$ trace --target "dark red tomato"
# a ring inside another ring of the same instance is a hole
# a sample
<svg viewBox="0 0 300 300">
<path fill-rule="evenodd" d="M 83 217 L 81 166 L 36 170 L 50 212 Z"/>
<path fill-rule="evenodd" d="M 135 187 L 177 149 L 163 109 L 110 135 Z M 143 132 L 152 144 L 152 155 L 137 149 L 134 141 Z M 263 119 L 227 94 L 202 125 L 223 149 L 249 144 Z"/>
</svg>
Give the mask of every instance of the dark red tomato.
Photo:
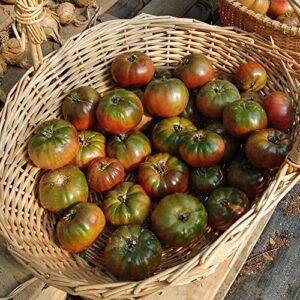
<svg viewBox="0 0 300 300">
<path fill-rule="evenodd" d="M 61 213 L 65 211 L 73 205 L 80 202 L 86 202 L 88 198 L 88 185 L 84 173 L 82 172 L 76 167 L 69 165 L 56 170 L 52 170 L 43 175 L 39 183 L 39 199 L 42 206 L 49 211 L 57 213 Z"/>
<path fill-rule="evenodd" d="M 189 120 L 194 124 L 196 125 L 200 125 L 203 120 L 203 118 L 200 114 L 198 110 L 195 102 L 196 98 L 196 91 L 190 91 L 189 96 L 189 100 L 185 110 L 178 116 L 183 117 Z"/>
<path fill-rule="evenodd" d="M 117 159 L 106 157 L 108 158 L 98 158 L 92 161 L 87 170 L 87 178 L 88 184 L 91 188 L 97 192 L 101 192 L 108 191 L 121 182 L 124 181 L 125 176 L 125 172 L 124 168 L 121 164 Z"/>
<path fill-rule="evenodd" d="M 300 21 L 296 13 L 292 13 L 288 12 L 282 15 L 278 16 L 276 20 L 280 22 L 289 26 L 294 26 L 299 27 L 300 25 Z"/>
<path fill-rule="evenodd" d="M 155 72 L 155 68 L 151 58 L 144 53 L 137 51 L 133 52 L 127 52 L 120 55 L 115 58 L 112 63 L 111 68 L 111 73 L 113 80 L 121 86 L 125 88 L 131 88 L 140 87 L 145 85 L 150 82 Z"/>
<path fill-rule="evenodd" d="M 222 158 L 224 154 L 225 150 L 225 144 L 223 138 L 215 132 L 204 130 L 198 130 L 190 133 L 186 133 L 182 139 L 179 147 L 179 151 L 180 155 L 185 162 L 194 167 L 205 167 L 214 165 L 218 163 Z"/>
<path fill-rule="evenodd" d="M 144 111 L 142 103 L 135 93 L 119 88 L 117 88 L 107 93 L 99 103 L 96 112 L 97 119 L 100 126 L 106 131 L 110 133 L 117 134 L 125 133 L 129 131 L 139 124 L 142 119 Z"/>
<path fill-rule="evenodd" d="M 230 186 L 235 187 L 241 190 L 251 199 L 253 199 L 262 193 L 266 187 L 269 182 L 270 176 L 268 172 L 257 168 L 251 164 L 249 160 L 243 155 L 241 155 L 230 163 L 227 169 L 227 181 Z"/>
<path fill-rule="evenodd" d="M 202 54 L 192 54 L 185 56 L 180 60 L 175 69 L 176 76 L 184 82 L 188 89 L 198 88 L 202 86 L 210 81 L 214 78 L 214 70 L 211 61 Z"/>
<path fill-rule="evenodd" d="M 239 88 L 245 91 L 258 91 L 262 89 L 265 85 L 267 81 L 267 74 L 265 68 L 261 65 L 257 63 L 253 62 L 249 62 L 251 63 L 245 63 L 241 65 L 240 66 L 236 71 L 234 77 L 235 75 L 235 80 Z"/>
<path fill-rule="evenodd" d="M 141 225 L 145 220 L 149 214 L 151 205 L 151 200 L 140 185 L 135 184 L 131 182 L 125 182 L 120 184 L 112 190 L 108 192 L 105 196 L 102 208 L 106 218 L 109 223 L 115 226 L 120 226 L 125 225 L 136 224 Z"/>
<path fill-rule="evenodd" d="M 100 99 L 100 95 L 96 90 L 89 86 L 83 86 L 73 90 L 67 95 L 63 101 L 62 106 L 62 110 L 63 118 L 73 124 L 77 130 L 85 130 L 90 128 L 94 125 L 95 121 L 95 113 L 97 105 Z"/>
<path fill-rule="evenodd" d="M 144 99 L 144 93 L 141 89 L 133 90 L 133 92 L 138 96 L 142 103 L 144 108 L 144 112 L 142 118 L 142 119 L 139 124 L 135 127 L 134 126 L 133 130 L 138 131 L 143 131 L 145 132 L 149 127 L 152 123 L 153 117 L 145 108 L 144 106 L 144 102 L 143 97 Z"/>
<path fill-rule="evenodd" d="M 246 91 L 246 92 L 241 93 L 241 100 L 249 101 L 253 101 L 259 103 L 261 106 L 263 102 L 263 98 L 262 94 L 261 94 L 257 92 L 250 91 Z"/>
<path fill-rule="evenodd" d="M 164 119 L 155 125 L 152 132 L 152 141 L 155 148 L 158 152 L 166 152 L 172 155 L 178 155 L 178 148 L 182 138 L 186 132 L 194 131 L 197 129 L 192 122 L 184 118 L 180 117 L 173 117 Z"/>
<path fill-rule="evenodd" d="M 240 190 L 236 188 L 230 187 L 222 187 L 213 191 L 210 195 L 205 205 L 207 210 L 208 216 L 208 224 L 212 227 L 216 229 L 224 231 L 227 229 L 237 220 L 245 213 L 250 209 L 249 201 L 245 193 Z"/>
<path fill-rule="evenodd" d="M 107 148 L 108 156 L 118 159 L 125 169 L 126 170 L 132 170 L 144 160 L 147 156 L 151 154 L 151 144 L 148 138 L 141 132 L 137 131 L 133 131 L 126 134 L 119 135 L 117 136 L 113 136 L 108 143 Z"/>
<path fill-rule="evenodd" d="M 262 130 L 256 131 L 252 133 L 246 142 L 245 151 L 247 157 L 252 164 L 258 168 L 267 169 L 280 167 L 290 149 L 291 141 L 289 135 L 279 130 L 270 128 Z"/>
<path fill-rule="evenodd" d="M 188 180 L 189 175 L 188 168 L 181 160 L 174 156 L 172 156 L 167 153 L 159 153 L 154 155 L 147 158 L 145 162 L 144 162 L 139 165 L 138 176 L 138 180 L 140 184 L 144 189 L 149 196 L 155 198 L 160 198 L 171 193 L 180 192 L 185 192 L 188 186 Z"/>
<path fill-rule="evenodd" d="M 256 130 L 263 129 L 267 127 L 267 116 L 264 110 L 261 105 L 256 102 L 250 101 L 237 101 L 225 107 L 223 114 L 223 123 L 225 128 L 228 133 L 235 137 L 243 139 L 249 136 L 250 133 Z"/>
<path fill-rule="evenodd" d="M 221 168 L 217 165 L 209 167 L 193 168 L 191 172 L 190 173 L 190 185 L 193 191 L 198 194 L 201 195 L 206 195 L 208 194 L 217 188 L 225 185 L 226 181 L 225 182 L 225 177 Z"/>
<path fill-rule="evenodd" d="M 277 129 L 285 131 L 291 128 L 294 120 L 294 112 L 292 102 L 289 97 L 285 93 L 281 92 L 273 92 L 265 97 L 263 101 L 263 107 L 266 112 L 268 119 L 268 126 Z"/>
<path fill-rule="evenodd" d="M 162 252 L 161 244 L 155 235 L 149 230 L 137 225 L 129 225 L 118 228 L 107 241 L 104 251 L 104 262 L 108 269 L 115 275 L 125 280 L 141 280 L 150 276 L 155 272 L 159 265 L 161 260 Z"/>
<path fill-rule="evenodd" d="M 65 250 L 73 253 L 77 253 L 83 251 L 94 243 L 104 228 L 106 222 L 105 217 L 101 209 L 94 203 L 90 203 L 86 202 L 77 204 L 70 209 L 69 212 L 64 215 L 57 225 L 57 237 L 61 248 Z"/>
<path fill-rule="evenodd" d="M 257 13 L 264 14 L 268 11 L 270 4 L 270 0 L 238 0 L 239 2 L 248 8 L 252 10 Z"/>
<path fill-rule="evenodd" d="M 215 80 L 208 83 L 200 89 L 196 99 L 196 105 L 201 114 L 209 118 L 214 119 L 218 119 L 222 118 L 222 114 L 223 110 L 227 105 L 240 99 L 241 97 L 239 92 L 237 88 L 233 84 L 228 81 L 224 80 Z"/>
<path fill-rule="evenodd" d="M 294 9 L 293 8 L 290 4 L 288 0 L 270 0 L 270 5 L 267 14 L 272 18 L 277 18 L 277 17 L 286 13 L 294 13 Z"/>
<path fill-rule="evenodd" d="M 207 222 L 207 213 L 204 206 L 197 198 L 187 194 L 181 193 L 176 193 L 164 197 L 158 204 L 151 215 L 152 227 L 155 233 L 161 242 L 167 246 L 176 247 L 185 246 L 202 236 L 206 230 Z"/>
<path fill-rule="evenodd" d="M 96 158 L 104 157 L 106 156 L 105 137 L 101 133 L 94 131 L 87 130 L 79 132 L 80 146 L 79 150 L 77 154 L 71 163 L 76 166 L 80 168 L 86 168 L 89 164 L 90 162 Z"/>
<path fill-rule="evenodd" d="M 182 81 L 176 78 L 166 79 L 164 78 L 151 81 L 146 88 L 144 95 L 144 103 L 146 108 L 151 114 L 162 117 L 171 117 L 176 116 L 183 112 L 187 105 L 188 104 L 189 96 L 188 90 Z"/>
<path fill-rule="evenodd" d="M 221 161 L 222 162 L 226 163 L 230 161 L 235 158 L 237 154 L 241 147 L 239 140 L 238 140 L 227 133 L 222 123 L 217 121 L 209 121 L 204 127 L 205 130 L 209 130 L 214 132 L 218 134 L 223 138 L 225 145 L 225 149 L 223 157 Z"/>
<path fill-rule="evenodd" d="M 76 155 L 80 147 L 78 134 L 74 126 L 67 121 L 59 119 L 52 119 L 44 122 L 35 129 L 33 135 L 29 141 L 28 146 L 28 154 L 33 163 L 40 168 L 49 169 L 56 169 L 64 166 L 71 162 Z"/>
</svg>

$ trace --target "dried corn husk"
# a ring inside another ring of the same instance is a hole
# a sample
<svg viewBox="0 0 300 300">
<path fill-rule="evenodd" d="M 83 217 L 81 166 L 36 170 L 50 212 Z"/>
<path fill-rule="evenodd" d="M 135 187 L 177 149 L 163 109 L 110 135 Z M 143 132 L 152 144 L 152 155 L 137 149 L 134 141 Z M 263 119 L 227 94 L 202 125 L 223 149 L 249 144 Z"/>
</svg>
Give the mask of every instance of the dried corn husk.
<svg viewBox="0 0 300 300">
<path fill-rule="evenodd" d="M 47 38 L 47 39 L 52 40 L 60 44 L 62 44 L 62 41 L 60 37 L 60 31 L 61 27 L 60 26 L 59 19 L 56 14 L 55 14 L 51 11 L 49 9 L 45 9 L 45 15 L 43 19 L 40 23 L 44 31 Z"/>
<path fill-rule="evenodd" d="M 5 42 L 1 50 L 1 55 L 4 60 L 7 64 L 14 65 L 20 65 L 20 66 L 24 65 L 27 56 L 26 49 L 23 48 L 20 42 L 17 38 L 11 38 Z"/>
<path fill-rule="evenodd" d="M 7 65 L 3 58 L 0 56 L 0 77 L 4 77 L 2 76 L 6 73 L 7 69 Z"/>
<path fill-rule="evenodd" d="M 66 25 L 70 24 L 74 22 L 76 17 L 76 9 L 74 5 L 72 3 L 68 2 L 66 2 L 59 4 L 59 5 L 56 12 L 59 19 L 60 24 L 62 25 Z"/>
</svg>

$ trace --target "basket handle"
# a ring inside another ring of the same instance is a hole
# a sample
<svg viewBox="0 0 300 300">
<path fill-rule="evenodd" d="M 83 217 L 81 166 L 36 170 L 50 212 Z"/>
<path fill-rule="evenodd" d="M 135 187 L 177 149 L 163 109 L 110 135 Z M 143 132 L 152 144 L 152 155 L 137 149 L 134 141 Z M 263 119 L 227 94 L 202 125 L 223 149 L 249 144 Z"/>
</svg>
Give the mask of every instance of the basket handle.
<svg viewBox="0 0 300 300">
<path fill-rule="evenodd" d="M 16 0 L 15 8 L 16 20 L 17 25 L 18 29 L 21 33 L 21 41 L 25 48 L 25 43 L 28 41 L 31 47 L 31 53 L 33 61 L 34 68 L 36 71 L 43 61 L 43 55 L 41 47 L 41 44 L 47 40 L 47 38 L 42 27 L 41 28 L 40 22 L 44 17 L 45 13 L 43 5 L 43 0 Z"/>
</svg>

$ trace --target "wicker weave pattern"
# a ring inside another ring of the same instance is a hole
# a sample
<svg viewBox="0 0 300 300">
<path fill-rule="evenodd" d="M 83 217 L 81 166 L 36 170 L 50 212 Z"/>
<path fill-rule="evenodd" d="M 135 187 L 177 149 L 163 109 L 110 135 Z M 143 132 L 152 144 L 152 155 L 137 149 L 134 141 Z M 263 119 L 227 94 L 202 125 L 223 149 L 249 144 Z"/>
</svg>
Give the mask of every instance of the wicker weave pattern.
<svg viewBox="0 0 300 300">
<path fill-rule="evenodd" d="M 249 32 L 254 32 L 259 34 L 269 40 L 272 39 L 279 48 L 291 51 L 289 54 L 293 56 L 300 63 L 300 28 L 292 26 L 288 26 L 270 18 L 260 14 L 256 13 L 244 6 L 236 0 L 218 0 L 219 4 L 220 15 L 222 22 L 226 26 L 234 26 L 242 29 Z"/>
<path fill-rule="evenodd" d="M 10 252 L 34 274 L 46 282 L 70 293 L 93 299 L 137 298 L 163 289 L 170 285 L 185 284 L 209 275 L 215 271 L 219 264 L 234 252 L 250 233 L 256 222 L 272 209 L 299 180 L 300 176 L 298 169 L 299 161 L 298 143 L 294 143 L 294 148 L 289 158 L 260 200 L 251 209 L 227 231 L 219 236 L 209 228 L 203 239 L 188 247 L 176 249 L 165 249 L 162 263 L 158 272 L 150 278 L 139 282 L 125 282 L 119 281 L 103 267 L 101 253 L 105 240 L 111 229 L 109 228 L 87 253 L 87 262 L 77 255 L 72 255 L 60 249 L 55 242 L 55 216 L 45 211 L 39 206 L 36 190 L 38 180 L 41 174 L 40 170 L 28 162 L 26 147 L 28 139 L 37 125 L 48 119 L 60 116 L 61 101 L 65 93 L 80 85 L 91 85 L 101 93 L 112 87 L 109 69 L 111 61 L 116 55 L 129 50 L 137 50 L 144 51 L 153 58 L 156 66 L 174 67 L 179 58 L 189 53 L 203 53 L 210 57 L 215 67 L 231 73 L 241 62 L 256 60 L 264 65 L 269 75 L 269 80 L 265 92 L 279 90 L 291 93 L 293 100 L 298 106 L 299 100 L 297 87 L 299 76 L 292 70 L 300 67 L 287 55 L 258 37 L 244 32 L 242 34 L 226 28 L 214 27 L 194 20 L 142 15 L 132 20 L 113 20 L 94 27 L 71 39 L 56 53 L 47 57 L 36 73 L 31 68 L 12 90 L 0 118 L 0 173 L 1 183 L 0 212 L 0 233 L 6 238 Z M 96 194 L 90 194 L 92 201 L 102 201 Z M 298 134 L 295 128 L 294 137 Z"/>
</svg>

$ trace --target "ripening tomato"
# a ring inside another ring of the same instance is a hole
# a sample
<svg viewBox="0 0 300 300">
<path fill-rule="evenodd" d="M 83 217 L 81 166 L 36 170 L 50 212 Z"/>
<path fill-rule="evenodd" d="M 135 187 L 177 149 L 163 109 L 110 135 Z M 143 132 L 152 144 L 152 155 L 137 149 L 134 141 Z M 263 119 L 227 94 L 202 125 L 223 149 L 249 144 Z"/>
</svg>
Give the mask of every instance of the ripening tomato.
<svg viewBox="0 0 300 300">
<path fill-rule="evenodd" d="M 154 273 L 160 264 L 162 253 L 162 248 L 160 243 L 156 236 L 149 230 L 137 225 L 128 225 L 118 228 L 107 241 L 104 251 L 104 261 L 107 268 L 115 275 L 125 280 L 141 280 L 150 276 Z"/>
<path fill-rule="evenodd" d="M 271 18 L 277 18 L 277 17 L 286 13 L 294 13 L 294 9 L 293 8 L 290 4 L 288 0 L 270 0 L 270 4 L 269 9 L 267 13 Z"/>
<path fill-rule="evenodd" d="M 203 118 L 200 114 L 195 102 L 196 100 L 196 91 L 190 91 L 189 94 L 189 100 L 185 110 L 178 116 L 183 117 L 189 120 L 194 124 L 196 125 L 200 125 L 203 120 Z"/>
<path fill-rule="evenodd" d="M 203 204 L 194 196 L 182 193 L 176 193 L 164 197 L 158 204 L 154 210 L 151 217 L 152 228 L 159 239 L 165 245 L 173 247 L 178 247 L 185 246 L 202 236 L 206 230 L 207 222 L 207 213 Z"/>
<path fill-rule="evenodd" d="M 147 156 L 151 154 L 151 144 L 149 140 L 146 135 L 141 132 L 137 131 L 133 131 L 126 134 L 122 134 L 117 136 L 113 136 L 108 143 L 107 148 L 108 156 L 118 159 L 125 169 L 126 170 L 132 170 L 144 160 Z"/>
<path fill-rule="evenodd" d="M 252 165 L 248 159 L 244 155 L 240 155 L 239 157 L 234 160 L 228 165 L 226 174 L 227 176 L 227 181 L 230 186 L 235 187 L 243 191 L 251 200 L 262 193 L 266 187 L 269 181 L 270 177 L 269 172 L 260 169 Z"/>
<path fill-rule="evenodd" d="M 288 12 L 284 14 L 277 17 L 276 20 L 282 23 L 287 25 L 288 26 L 292 26 L 299 27 L 300 25 L 300 21 L 298 15 L 296 13 L 292 13 Z"/>
<path fill-rule="evenodd" d="M 73 90 L 67 95 L 63 101 L 62 106 L 62 110 L 63 118 L 73 124 L 74 127 L 78 130 L 85 130 L 90 128 L 94 125 L 95 121 L 95 113 L 97 105 L 100 99 L 100 95 L 96 90 L 89 86 L 83 86 Z"/>
<path fill-rule="evenodd" d="M 92 161 L 87 170 L 87 178 L 88 184 L 91 188 L 97 192 L 102 192 L 107 191 L 111 189 L 118 184 L 124 180 L 125 176 L 125 172 L 124 168 L 121 164 L 117 159 L 106 157 L 108 158 L 98 158 Z"/>
<path fill-rule="evenodd" d="M 235 71 L 235 75 L 234 73 L 236 83 L 239 88 L 245 91 L 258 91 L 262 89 L 265 85 L 267 81 L 267 74 L 265 68 L 261 65 L 257 63 L 253 62 L 248 62 L 250 63 L 245 63 L 239 66 L 239 68 Z"/>
<path fill-rule="evenodd" d="M 239 2 L 248 8 L 252 10 L 257 13 L 264 14 L 268 11 L 270 4 L 270 0 L 238 0 Z"/>
<path fill-rule="evenodd" d="M 65 250 L 73 253 L 77 253 L 83 251 L 94 243 L 104 228 L 106 223 L 104 214 L 100 208 L 94 203 L 85 202 L 77 204 L 70 209 L 62 218 L 57 225 L 57 237 L 61 248 Z"/>
<path fill-rule="evenodd" d="M 115 58 L 112 63 L 111 68 L 111 73 L 113 80 L 121 86 L 125 88 L 131 88 L 140 87 L 145 85 L 150 82 L 155 72 L 155 68 L 151 58 L 144 53 L 137 51 L 132 52 L 127 52 L 120 55 Z"/>
<path fill-rule="evenodd" d="M 59 119 L 52 119 L 44 122 L 35 129 L 33 135 L 29 141 L 28 146 L 28 153 L 30 158 L 35 165 L 41 168 L 48 169 L 56 169 L 64 166 L 71 162 L 78 152 L 80 146 L 78 134 L 74 126 L 67 121 Z"/>
<path fill-rule="evenodd" d="M 291 145 L 291 141 L 289 135 L 279 130 L 269 128 L 253 132 L 247 140 L 246 142 L 245 151 L 247 157 L 252 164 L 258 168 L 267 169 L 280 167 L 290 149 Z"/>
<path fill-rule="evenodd" d="M 245 213 L 250 209 L 249 201 L 245 193 L 240 190 L 236 188 L 230 187 L 222 187 L 213 191 L 208 198 L 205 204 L 207 210 L 208 216 L 208 224 L 212 227 L 219 230 L 223 231 L 227 229 L 237 220 Z"/>
<path fill-rule="evenodd" d="M 158 152 L 166 152 L 172 155 L 178 154 L 178 148 L 182 138 L 186 132 L 196 131 L 194 130 L 198 129 L 193 125 L 193 123 L 186 119 L 181 117 L 173 117 L 164 119 L 157 123 L 153 129 L 152 134 L 152 141 L 155 148 Z"/>
<path fill-rule="evenodd" d="M 202 167 L 211 166 L 217 164 L 222 158 L 224 154 L 225 148 L 225 144 L 223 138 L 218 134 L 214 132 L 205 130 L 197 130 L 197 131 L 186 133 L 182 139 L 179 147 L 179 151 L 180 155 L 185 162 L 194 167 Z"/>
<path fill-rule="evenodd" d="M 55 170 L 51 170 L 44 174 L 41 179 L 39 183 L 39 199 L 42 206 L 49 211 L 57 213 L 61 213 L 65 211 L 73 205 L 80 202 L 86 202 L 88 198 L 88 187 L 86 179 L 84 174 L 76 166 L 68 165 L 61 168 Z"/>
<path fill-rule="evenodd" d="M 106 156 L 105 139 L 104 135 L 100 133 L 95 131 L 86 130 L 84 131 L 79 132 L 80 146 L 79 150 L 77 154 L 71 163 L 76 166 L 83 169 L 87 167 L 92 160 L 96 158 L 104 157 Z"/>
<path fill-rule="evenodd" d="M 294 120 L 294 112 L 292 102 L 289 97 L 285 93 L 281 92 L 273 92 L 265 97 L 263 101 L 263 107 L 266 112 L 268 119 L 268 126 L 277 129 L 285 131 L 291 128 Z"/>
<path fill-rule="evenodd" d="M 149 196 L 155 198 L 160 198 L 168 194 L 178 192 L 185 192 L 188 186 L 189 175 L 188 168 L 180 159 L 167 153 L 159 153 L 154 155 L 147 158 L 145 162 L 141 163 L 138 170 L 138 180 L 140 184 L 144 189 Z"/>
<path fill-rule="evenodd" d="M 198 88 L 211 81 L 214 77 L 214 70 L 211 61 L 202 54 L 191 54 L 183 57 L 178 63 L 175 69 L 175 73 L 178 78 L 182 80 L 189 90 L 190 89 Z"/>
<path fill-rule="evenodd" d="M 145 220 L 149 214 L 151 205 L 151 200 L 143 189 L 140 185 L 129 182 L 125 182 L 120 184 L 106 194 L 104 199 L 102 208 L 106 218 L 109 223 L 115 226 L 118 226 L 134 224 L 141 225 Z"/>
<path fill-rule="evenodd" d="M 99 124 L 101 128 L 110 133 L 117 134 L 125 133 L 129 131 L 139 124 L 142 119 L 144 111 L 142 103 L 136 94 L 130 91 L 123 89 L 119 88 L 115 88 L 115 89 L 107 93 L 102 99 L 99 103 L 96 112 L 97 119 Z"/>
<path fill-rule="evenodd" d="M 267 127 L 267 116 L 264 110 L 259 103 L 251 101 L 237 101 L 225 107 L 223 114 L 223 123 L 225 128 L 228 133 L 235 137 L 243 139 L 249 136 L 250 133 L 256 130 L 263 129 Z"/>
<path fill-rule="evenodd" d="M 239 92 L 237 88 L 233 84 L 228 81 L 224 80 L 215 80 L 208 83 L 200 89 L 196 99 L 196 105 L 201 114 L 209 118 L 214 119 L 218 119 L 222 118 L 222 113 L 224 109 L 227 105 L 240 99 L 241 97 Z"/>
<path fill-rule="evenodd" d="M 156 116 L 165 117 L 171 117 L 176 116 L 183 112 L 186 107 L 188 103 L 189 98 L 189 94 L 188 90 L 182 81 L 176 78 L 164 78 L 151 81 L 146 88 L 144 95 L 144 103 L 147 110 L 152 114 Z"/>
</svg>

